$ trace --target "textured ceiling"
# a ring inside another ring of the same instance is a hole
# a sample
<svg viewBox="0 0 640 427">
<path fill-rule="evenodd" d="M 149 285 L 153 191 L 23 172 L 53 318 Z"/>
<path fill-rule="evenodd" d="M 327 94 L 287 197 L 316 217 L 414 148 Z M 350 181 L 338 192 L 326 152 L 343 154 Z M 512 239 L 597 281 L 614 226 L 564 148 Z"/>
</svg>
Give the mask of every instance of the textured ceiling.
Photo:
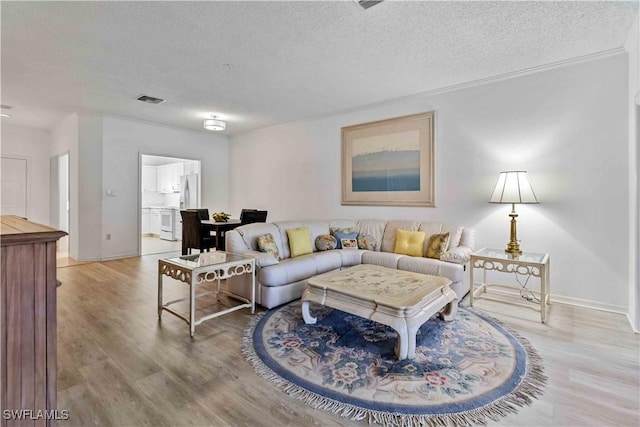
<svg viewBox="0 0 640 427">
<path fill-rule="evenodd" d="M 228 122 L 227 135 L 321 115 L 622 47 L 638 9 L 638 2 L 414 2 L 386 1 L 366 10 L 350 1 L 268 2 L 1 2 L 1 103 L 14 106 L 13 117 L 2 123 L 49 129 L 71 112 L 96 112 L 200 130 L 205 112 L 216 112 Z M 150 105 L 134 100 L 140 93 L 166 99 L 164 104 Z"/>
</svg>

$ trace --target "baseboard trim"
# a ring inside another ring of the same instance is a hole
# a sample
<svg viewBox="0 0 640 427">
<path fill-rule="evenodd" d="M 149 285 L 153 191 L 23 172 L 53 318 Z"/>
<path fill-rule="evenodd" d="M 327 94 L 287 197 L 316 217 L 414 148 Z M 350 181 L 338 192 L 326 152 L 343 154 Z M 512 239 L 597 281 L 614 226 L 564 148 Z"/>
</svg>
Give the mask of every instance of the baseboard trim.
<svg viewBox="0 0 640 427">
<path fill-rule="evenodd" d="M 122 254 L 105 257 L 101 258 L 100 261 L 108 261 L 126 258 L 136 257 L 140 256 L 139 254 L 135 253 L 129 253 L 127 254 Z"/>
<path fill-rule="evenodd" d="M 637 334 L 640 334 L 640 330 L 636 329 L 632 318 L 631 317 L 630 313 L 627 313 L 627 319 L 633 332 Z"/>
<path fill-rule="evenodd" d="M 551 304 L 562 304 L 585 308 L 601 311 L 625 315 L 629 318 L 628 308 L 627 307 L 590 300 L 560 295 L 550 294 L 549 298 Z M 509 295 L 511 296 L 518 295 L 519 288 L 514 287 L 510 287 L 507 289 L 496 289 L 492 288 L 491 292 L 498 294 Z M 526 289 L 532 291 L 539 296 L 539 291 L 532 289 Z M 476 282 L 474 287 L 479 287 L 482 283 Z"/>
<path fill-rule="evenodd" d="M 580 307 L 619 314 L 628 315 L 627 307 L 585 299 L 551 294 L 550 299 L 552 303 L 556 303 Z"/>
</svg>

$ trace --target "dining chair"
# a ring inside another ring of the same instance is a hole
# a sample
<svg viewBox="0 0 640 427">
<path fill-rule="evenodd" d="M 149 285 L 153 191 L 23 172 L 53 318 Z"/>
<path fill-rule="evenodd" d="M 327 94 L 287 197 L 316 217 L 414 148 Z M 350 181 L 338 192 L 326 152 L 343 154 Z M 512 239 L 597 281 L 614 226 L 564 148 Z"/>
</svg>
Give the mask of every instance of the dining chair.
<svg viewBox="0 0 640 427">
<path fill-rule="evenodd" d="M 198 213 L 200 220 L 210 220 L 209 212 L 207 208 L 199 208 L 197 209 L 186 209 L 187 211 L 196 212 Z M 202 224 L 202 227 L 203 225 L 205 231 L 205 235 L 210 236 L 216 236 L 216 232 L 214 230 L 213 226 L 211 226 L 207 224 Z"/>
<path fill-rule="evenodd" d="M 208 232 L 201 222 L 199 212 L 195 211 L 183 210 L 180 211 L 182 219 L 182 254 L 186 255 L 191 253 L 191 249 L 198 249 L 202 252 L 216 247 L 216 237 L 208 235 Z"/>
<path fill-rule="evenodd" d="M 268 211 L 264 210 L 243 210 L 240 220 L 242 225 L 254 223 L 266 222 Z"/>
</svg>

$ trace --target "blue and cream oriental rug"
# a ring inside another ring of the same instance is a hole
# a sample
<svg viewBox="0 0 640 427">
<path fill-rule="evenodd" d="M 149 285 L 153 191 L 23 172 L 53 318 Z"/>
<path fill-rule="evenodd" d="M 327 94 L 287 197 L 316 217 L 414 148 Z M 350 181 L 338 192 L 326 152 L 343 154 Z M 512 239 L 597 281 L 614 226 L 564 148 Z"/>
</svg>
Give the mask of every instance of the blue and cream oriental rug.
<svg viewBox="0 0 640 427">
<path fill-rule="evenodd" d="M 242 353 L 260 376 L 273 383 L 286 393 L 304 401 L 313 407 L 352 419 L 393 426 L 439 425 L 462 425 L 483 424 L 515 412 L 541 394 L 546 381 L 541 359 L 528 342 L 496 321 L 476 311 L 460 307 L 455 321 L 446 322 L 435 316 L 421 327 L 417 336 L 417 350 L 415 359 L 399 361 L 394 358 L 396 332 L 387 326 L 337 310 L 313 304 L 311 308 L 318 321 L 315 325 L 307 325 L 303 322 L 300 300 L 257 315 L 245 329 Z"/>
</svg>

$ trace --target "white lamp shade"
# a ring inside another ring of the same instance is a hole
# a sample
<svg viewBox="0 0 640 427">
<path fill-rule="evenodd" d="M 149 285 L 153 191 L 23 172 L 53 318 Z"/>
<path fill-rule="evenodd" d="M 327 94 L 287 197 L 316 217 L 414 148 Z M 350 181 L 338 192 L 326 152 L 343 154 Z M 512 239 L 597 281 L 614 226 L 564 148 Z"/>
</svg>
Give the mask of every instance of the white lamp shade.
<svg viewBox="0 0 640 427">
<path fill-rule="evenodd" d="M 494 203 L 522 204 L 529 203 L 539 203 L 528 179 L 526 171 L 507 171 L 501 172 L 489 202 Z"/>
<path fill-rule="evenodd" d="M 204 120 L 204 128 L 208 130 L 217 131 L 221 131 L 225 130 L 226 126 L 226 122 L 222 121 L 223 120 L 211 119 L 208 119 Z"/>
</svg>

